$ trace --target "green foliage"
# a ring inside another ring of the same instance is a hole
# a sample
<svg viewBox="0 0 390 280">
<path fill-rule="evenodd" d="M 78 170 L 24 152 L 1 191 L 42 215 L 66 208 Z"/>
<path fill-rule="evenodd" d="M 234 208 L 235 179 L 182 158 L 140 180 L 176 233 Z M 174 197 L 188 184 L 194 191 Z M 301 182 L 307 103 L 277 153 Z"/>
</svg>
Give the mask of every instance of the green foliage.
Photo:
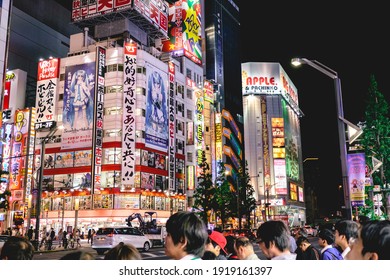
<svg viewBox="0 0 390 280">
<path fill-rule="evenodd" d="M 374 75 L 370 75 L 370 85 L 368 89 L 367 102 L 365 113 L 365 122 L 363 128 L 364 132 L 360 140 L 365 152 L 367 164 L 372 168 L 372 158 L 373 156 L 383 163 L 379 171 L 372 174 L 374 186 L 375 185 L 385 186 L 388 182 L 387 178 L 390 178 L 390 170 L 389 166 L 390 162 L 390 130 L 389 105 L 381 92 L 380 92 Z M 362 207 L 359 211 L 361 210 L 361 214 L 373 217 L 371 218 L 376 220 L 375 213 L 367 213 L 373 209 L 372 205 L 373 201 L 366 201 L 367 207 Z M 384 191 L 383 196 L 384 210 L 386 207 L 388 193 Z"/>
<path fill-rule="evenodd" d="M 197 211 L 202 219 L 207 225 L 209 217 L 211 210 L 216 209 L 215 196 L 215 189 L 213 185 L 212 178 L 210 171 L 209 165 L 206 160 L 205 152 L 203 150 L 202 155 L 202 161 L 200 165 L 202 170 L 198 179 L 198 185 L 194 192 L 194 202 L 193 209 Z"/>
<path fill-rule="evenodd" d="M 243 216 L 245 216 L 248 222 L 246 227 L 250 228 L 251 221 L 250 220 L 250 215 L 252 211 L 256 208 L 256 200 L 254 196 L 255 191 L 253 186 L 249 184 L 250 180 L 249 172 L 248 171 L 247 162 L 245 162 L 245 170 L 242 170 L 240 176 L 240 198 L 241 202 L 240 213 Z"/>
</svg>

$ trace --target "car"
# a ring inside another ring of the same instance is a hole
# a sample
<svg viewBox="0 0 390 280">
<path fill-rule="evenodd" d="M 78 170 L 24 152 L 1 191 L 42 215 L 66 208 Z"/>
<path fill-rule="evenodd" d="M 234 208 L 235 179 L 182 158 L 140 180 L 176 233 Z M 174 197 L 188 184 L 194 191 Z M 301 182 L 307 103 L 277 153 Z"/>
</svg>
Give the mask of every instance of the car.
<svg viewBox="0 0 390 280">
<path fill-rule="evenodd" d="M 305 225 L 304 228 L 306 231 L 308 236 L 316 236 L 317 234 L 317 229 L 314 228 L 309 225 Z"/>
<path fill-rule="evenodd" d="M 152 241 L 143 233 L 137 228 L 125 226 L 115 226 L 111 227 L 103 227 L 99 228 L 93 238 L 93 242 L 92 247 L 100 255 L 119 244 L 121 242 L 135 246 L 137 249 L 141 249 L 146 252 L 153 246 Z"/>
<path fill-rule="evenodd" d="M 9 236 L 10 235 L 0 235 L 0 250 L 1 250 L 5 242 L 8 240 Z"/>
</svg>

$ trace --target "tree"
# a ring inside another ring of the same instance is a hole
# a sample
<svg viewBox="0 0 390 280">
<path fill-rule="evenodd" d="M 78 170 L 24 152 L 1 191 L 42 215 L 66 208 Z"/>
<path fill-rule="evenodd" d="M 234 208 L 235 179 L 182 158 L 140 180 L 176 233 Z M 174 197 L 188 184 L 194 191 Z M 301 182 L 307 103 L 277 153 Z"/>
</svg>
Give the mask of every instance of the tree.
<svg viewBox="0 0 390 280">
<path fill-rule="evenodd" d="M 253 186 L 249 184 L 250 180 L 249 172 L 248 169 L 247 165 L 248 165 L 247 161 L 245 161 L 245 170 L 241 169 L 240 178 L 240 202 L 241 200 L 240 211 L 241 215 L 246 217 L 247 219 L 247 228 L 251 228 L 251 224 L 250 215 L 252 211 L 256 209 L 256 200 L 254 196 L 255 191 Z"/>
<path fill-rule="evenodd" d="M 220 165 L 219 172 L 216 179 L 215 190 L 215 207 L 214 211 L 217 217 L 221 219 L 222 226 L 223 230 L 228 219 L 234 215 L 234 210 L 232 210 L 232 202 L 235 201 L 235 197 L 232 192 L 229 182 L 226 179 L 225 168 L 222 162 Z"/>
<path fill-rule="evenodd" d="M 198 178 L 198 185 L 194 192 L 194 202 L 193 209 L 197 210 L 200 216 L 207 226 L 209 219 L 212 210 L 216 208 L 215 197 L 215 189 L 213 185 L 212 178 L 210 171 L 209 165 L 206 160 L 205 151 L 202 151 L 202 160 L 200 164 L 201 172 Z"/>
<path fill-rule="evenodd" d="M 378 90 L 378 86 L 374 75 L 370 75 L 370 85 L 368 89 L 368 96 L 365 114 L 365 120 L 363 128 L 364 132 L 361 141 L 362 145 L 363 145 L 366 157 L 366 161 L 372 169 L 371 157 L 373 156 L 382 162 L 383 164 L 380 169 L 380 172 L 374 172 L 372 175 L 374 185 L 386 186 L 390 177 L 389 160 L 390 162 L 390 129 L 389 106 L 382 93 Z M 382 202 L 384 206 L 384 210 L 386 211 L 388 192 L 384 192 Z"/>
</svg>

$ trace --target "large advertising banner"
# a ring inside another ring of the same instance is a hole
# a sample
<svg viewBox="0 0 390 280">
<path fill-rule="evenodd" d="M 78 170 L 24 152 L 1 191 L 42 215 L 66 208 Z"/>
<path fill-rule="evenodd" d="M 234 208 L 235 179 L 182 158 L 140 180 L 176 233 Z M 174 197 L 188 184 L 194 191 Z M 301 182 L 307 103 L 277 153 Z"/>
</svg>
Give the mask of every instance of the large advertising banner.
<svg viewBox="0 0 390 280">
<path fill-rule="evenodd" d="M 135 129 L 136 131 L 135 122 L 136 100 L 136 80 L 137 58 L 137 44 L 133 42 L 125 42 L 124 47 L 124 60 L 123 95 L 123 106 L 122 104 L 123 111 L 122 134 L 122 154 L 121 177 L 123 185 L 127 185 L 134 186 L 134 179 L 136 159 L 135 152 L 135 136 L 136 138 Z"/>
<path fill-rule="evenodd" d="M 175 171 L 176 167 L 175 156 L 176 150 L 175 125 L 176 121 L 175 108 L 175 65 L 171 60 L 168 65 L 169 79 L 169 92 L 168 96 L 169 100 L 168 104 L 169 108 L 169 147 L 168 160 L 169 164 L 168 168 L 169 176 L 169 190 L 176 190 L 175 185 Z"/>
<path fill-rule="evenodd" d="M 149 64 L 146 64 L 147 91 L 145 119 L 145 146 L 166 152 L 168 148 L 168 110 L 166 85 L 168 80 L 167 74 L 159 69 Z"/>
<path fill-rule="evenodd" d="M 61 144 L 61 149 L 79 148 L 86 147 L 92 147 L 92 139 L 93 125 L 95 90 L 95 62 L 91 62 L 85 64 L 70 66 L 66 66 L 65 71 L 64 93 L 63 100 L 63 123 L 64 127 Z"/>
<path fill-rule="evenodd" d="M 348 154 L 347 159 L 348 173 L 350 194 L 351 206 L 353 207 L 364 206 L 365 179 L 365 153 L 356 153 L 354 154 Z"/>
<path fill-rule="evenodd" d="M 159 0 L 135 0 L 133 5 L 135 10 L 137 11 L 150 22 L 152 23 L 163 32 L 165 36 L 167 36 L 168 30 L 168 6 L 165 1 Z M 121 1 L 127 1 L 123 0 Z"/>
<path fill-rule="evenodd" d="M 201 38 L 201 5 L 199 0 L 180 0 L 170 5 L 169 10 L 168 22 L 169 28 L 169 40 L 163 41 L 163 52 L 171 52 L 176 56 L 184 55 L 197 64 L 201 64 L 202 57 Z"/>
<path fill-rule="evenodd" d="M 50 128 L 54 124 L 56 112 L 57 94 L 57 88 L 59 81 L 59 70 L 60 60 L 56 58 L 52 58 L 54 59 L 40 61 L 38 64 L 38 75 L 37 79 L 36 102 L 36 129 L 45 128 Z"/>
</svg>

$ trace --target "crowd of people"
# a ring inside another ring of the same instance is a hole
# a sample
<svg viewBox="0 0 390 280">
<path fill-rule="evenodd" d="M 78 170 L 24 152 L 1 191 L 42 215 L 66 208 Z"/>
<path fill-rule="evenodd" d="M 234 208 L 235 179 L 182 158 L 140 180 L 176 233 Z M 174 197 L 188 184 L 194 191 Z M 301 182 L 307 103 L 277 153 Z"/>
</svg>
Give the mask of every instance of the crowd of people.
<svg viewBox="0 0 390 280">
<path fill-rule="evenodd" d="M 390 220 L 357 222 L 350 220 L 341 220 L 335 224 L 335 230 L 323 229 L 318 233 L 318 249 L 311 243 L 303 230 L 298 232 L 292 237 L 288 228 L 283 221 L 274 220 L 266 221 L 257 228 L 255 243 L 246 237 L 224 236 L 219 230 L 209 230 L 197 214 L 193 212 L 181 211 L 170 216 L 166 224 L 167 235 L 164 248 L 166 256 L 174 260 L 260 260 L 255 251 L 254 246 L 258 246 L 268 260 L 390 260 Z M 29 233 L 25 236 L 11 236 L 5 243 L 0 254 L 0 259 L 7 260 L 25 260 L 32 259 L 34 254 L 34 248 L 31 242 L 31 237 Z M 105 253 L 104 260 L 141 260 L 142 258 L 139 252 L 133 245 L 121 242 Z M 86 260 L 91 260 L 95 259 L 93 255 L 80 249 L 65 254 L 61 259 Z M 46 238 L 52 238 L 53 229 Z M 87 241 L 92 243 L 93 238 L 89 236 Z M 67 232 L 63 231 L 61 236 L 67 236 Z M 63 243 L 65 249 L 68 245 Z"/>
</svg>

